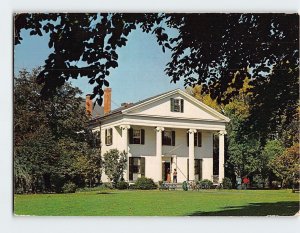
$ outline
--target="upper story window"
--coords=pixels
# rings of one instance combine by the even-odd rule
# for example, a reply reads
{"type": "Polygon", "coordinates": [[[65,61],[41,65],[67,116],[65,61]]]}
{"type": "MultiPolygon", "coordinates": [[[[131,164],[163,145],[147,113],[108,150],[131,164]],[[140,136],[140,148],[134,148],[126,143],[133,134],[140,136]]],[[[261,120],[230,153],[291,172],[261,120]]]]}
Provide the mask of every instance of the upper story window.
{"type": "Polygon", "coordinates": [[[170,106],[171,112],[183,112],[184,110],[184,100],[182,99],[177,99],[171,98],[170,101],[170,106]]]}
{"type": "Polygon", "coordinates": [[[163,131],[162,134],[162,145],[176,146],[175,145],[175,131],[165,130],[167,131],[163,131]]]}
{"type": "Polygon", "coordinates": [[[112,145],[113,139],[113,133],[112,128],[108,128],[110,129],[105,129],[105,143],[107,146],[112,145]]]}
{"type": "Polygon", "coordinates": [[[145,142],[145,130],[143,129],[134,129],[130,128],[129,131],[129,144],[144,144],[145,142]]]}

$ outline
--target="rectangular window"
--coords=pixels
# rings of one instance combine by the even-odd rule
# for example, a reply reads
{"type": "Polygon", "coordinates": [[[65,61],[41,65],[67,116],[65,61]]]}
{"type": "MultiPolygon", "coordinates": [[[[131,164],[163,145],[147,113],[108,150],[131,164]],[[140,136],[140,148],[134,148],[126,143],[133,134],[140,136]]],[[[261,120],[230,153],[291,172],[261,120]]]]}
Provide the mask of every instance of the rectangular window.
{"type": "Polygon", "coordinates": [[[195,180],[202,180],[202,159],[195,159],[194,162],[194,166],[195,166],[194,168],[195,180]]]}
{"type": "Polygon", "coordinates": [[[145,175],[145,158],[143,157],[129,157],[129,180],[134,181],[136,181],[138,178],[146,176],[145,175]]]}
{"type": "Polygon", "coordinates": [[[133,130],[133,144],[140,144],[141,142],[141,131],[139,130],[133,130]]]}
{"type": "Polygon", "coordinates": [[[177,99],[171,98],[170,101],[170,106],[171,112],[183,112],[184,108],[184,100],[182,99],[177,99]]]}
{"type": "Polygon", "coordinates": [[[134,129],[130,128],[129,131],[129,144],[144,144],[145,142],[145,130],[143,129],[134,129]]]}
{"type": "Polygon", "coordinates": [[[162,134],[162,145],[176,146],[175,145],[175,131],[165,130],[167,131],[163,131],[162,134]]]}
{"type": "Polygon", "coordinates": [[[110,129],[105,129],[105,143],[107,146],[112,145],[113,139],[112,128],[108,128],[110,129]]]}

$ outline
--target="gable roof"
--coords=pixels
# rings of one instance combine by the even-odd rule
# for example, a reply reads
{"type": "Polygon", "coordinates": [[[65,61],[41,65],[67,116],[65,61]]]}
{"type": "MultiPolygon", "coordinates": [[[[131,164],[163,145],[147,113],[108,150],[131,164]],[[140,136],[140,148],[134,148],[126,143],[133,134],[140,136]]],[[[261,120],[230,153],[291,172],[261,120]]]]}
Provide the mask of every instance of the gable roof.
{"type": "Polygon", "coordinates": [[[152,103],[175,94],[179,94],[190,100],[193,103],[198,106],[202,108],[209,113],[229,123],[230,119],[217,111],[198,100],[180,89],[176,89],[174,90],[173,90],[156,95],[137,102],[136,103],[132,103],[125,106],[123,106],[112,111],[108,114],[104,116],[98,117],[97,119],[109,117],[109,116],[119,114],[125,114],[138,109],[152,103]]]}

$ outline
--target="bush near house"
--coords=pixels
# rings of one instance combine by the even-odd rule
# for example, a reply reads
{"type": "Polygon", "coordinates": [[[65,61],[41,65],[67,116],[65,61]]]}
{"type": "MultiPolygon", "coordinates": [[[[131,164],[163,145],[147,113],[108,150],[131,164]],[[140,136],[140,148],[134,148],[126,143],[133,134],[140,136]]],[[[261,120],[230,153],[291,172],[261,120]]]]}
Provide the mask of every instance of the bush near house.
{"type": "Polygon", "coordinates": [[[73,182],[69,182],[65,184],[64,185],[62,188],[63,193],[75,193],[77,188],[77,187],[73,182]]]}
{"type": "Polygon", "coordinates": [[[129,188],[129,184],[127,182],[123,181],[119,181],[118,184],[117,182],[115,187],[117,187],[115,188],[120,190],[127,189],[129,188]]]}
{"type": "Polygon", "coordinates": [[[103,166],[105,173],[111,182],[113,187],[116,187],[116,184],[122,180],[123,180],[123,175],[125,168],[126,170],[127,158],[127,153],[124,151],[120,151],[116,149],[112,149],[108,151],[103,155],[103,166]]]}
{"type": "Polygon", "coordinates": [[[207,179],[205,179],[200,181],[199,180],[199,184],[202,189],[208,189],[212,188],[213,184],[213,182],[207,179]]]}
{"type": "Polygon", "coordinates": [[[230,178],[226,177],[225,177],[222,182],[223,188],[226,189],[232,189],[232,182],[230,178]]]}
{"type": "Polygon", "coordinates": [[[141,177],[140,179],[139,177],[135,183],[135,189],[147,190],[156,189],[157,187],[157,186],[151,178],[141,177]]]}

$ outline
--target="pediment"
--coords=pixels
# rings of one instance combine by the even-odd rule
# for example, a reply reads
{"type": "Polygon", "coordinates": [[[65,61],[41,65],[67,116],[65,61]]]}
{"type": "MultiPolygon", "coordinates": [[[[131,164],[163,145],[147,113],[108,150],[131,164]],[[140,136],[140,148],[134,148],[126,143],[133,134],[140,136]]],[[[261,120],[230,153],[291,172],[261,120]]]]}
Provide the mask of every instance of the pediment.
{"type": "Polygon", "coordinates": [[[220,121],[224,121],[228,122],[229,120],[228,118],[191,96],[181,90],[177,89],[177,90],[172,91],[150,98],[122,111],[123,114],[135,115],[148,116],[162,117],[171,118],[176,118],[195,119],[199,120],[220,121]],[[177,112],[171,111],[171,99],[176,99],[183,100],[183,112],[177,112]]]}

